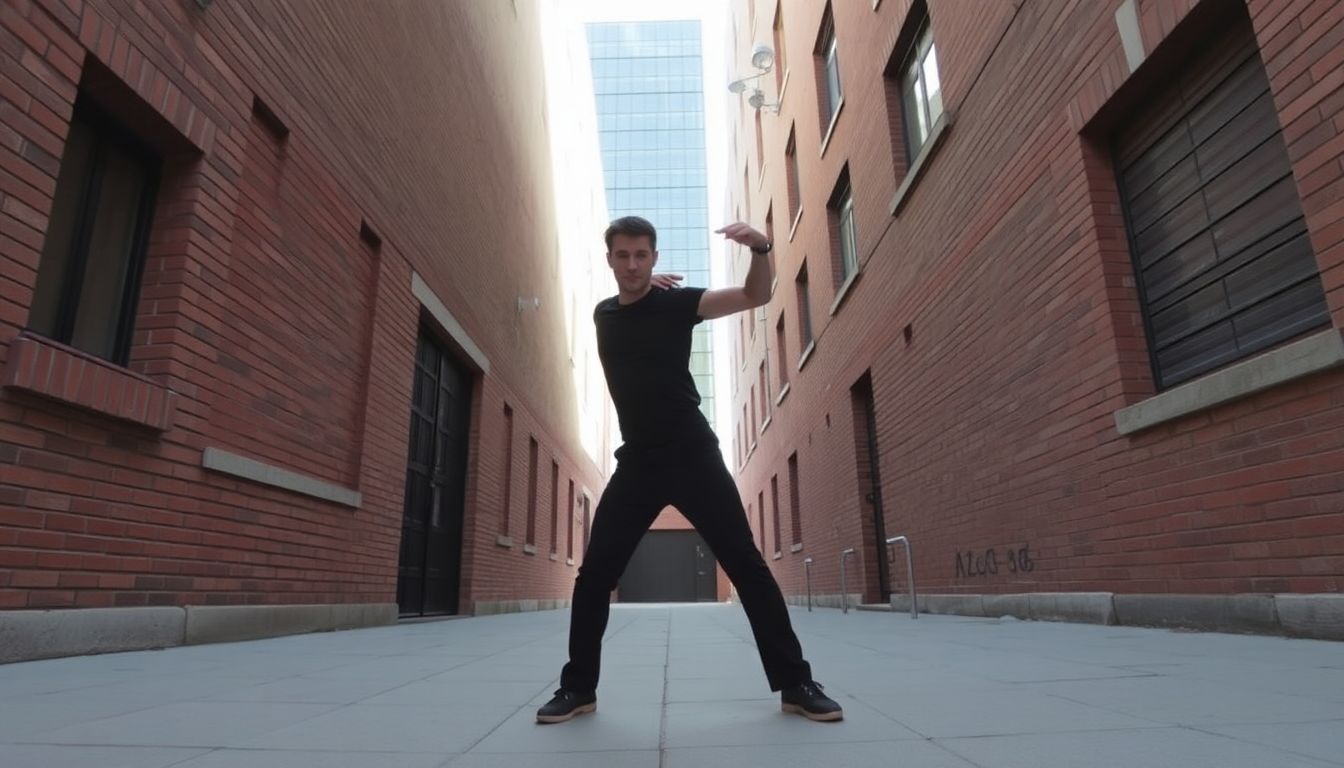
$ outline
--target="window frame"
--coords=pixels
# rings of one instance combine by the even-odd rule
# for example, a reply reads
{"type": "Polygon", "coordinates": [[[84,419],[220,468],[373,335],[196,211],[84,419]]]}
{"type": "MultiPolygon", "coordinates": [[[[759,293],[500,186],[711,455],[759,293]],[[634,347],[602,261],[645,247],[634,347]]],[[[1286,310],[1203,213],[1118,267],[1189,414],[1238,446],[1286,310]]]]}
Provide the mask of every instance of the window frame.
{"type": "MultiPolygon", "coordinates": [[[[138,202],[126,257],[125,274],[110,357],[80,348],[83,352],[123,367],[129,363],[143,277],[148,255],[148,245],[163,172],[163,158],[109,114],[85,97],[76,98],[70,125],[81,122],[91,131],[92,143],[88,165],[80,179],[79,201],[74,214],[73,233],[60,286],[57,292],[53,327],[49,333],[32,326],[33,306],[24,328],[29,332],[75,348],[73,337],[89,263],[92,237],[102,196],[107,162],[107,146],[113,145],[131,157],[145,173],[145,183],[138,202]]],[[[66,158],[63,154],[57,180],[59,185],[66,158]]]]}
{"type": "Polygon", "coordinates": [[[942,76],[939,70],[936,54],[936,47],[928,14],[925,10],[913,38],[910,49],[899,70],[898,88],[901,94],[902,122],[907,164],[912,165],[924,149],[932,142],[937,124],[946,111],[942,98],[942,76]],[[937,115],[932,114],[928,96],[925,63],[929,58],[939,79],[939,107],[937,115]],[[911,120],[908,88],[912,84],[917,85],[919,92],[915,96],[917,110],[915,117],[924,119],[917,125],[924,134],[917,147],[912,140],[912,132],[917,122],[911,120]],[[911,84],[910,75],[912,71],[918,74],[911,84]]]}

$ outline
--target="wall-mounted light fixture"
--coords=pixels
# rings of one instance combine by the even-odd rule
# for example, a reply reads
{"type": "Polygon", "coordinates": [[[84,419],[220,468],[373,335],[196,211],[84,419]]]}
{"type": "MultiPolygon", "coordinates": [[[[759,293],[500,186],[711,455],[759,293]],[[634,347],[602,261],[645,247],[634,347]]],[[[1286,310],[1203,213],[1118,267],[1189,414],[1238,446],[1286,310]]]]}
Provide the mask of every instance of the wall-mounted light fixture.
{"type": "MultiPolygon", "coordinates": [[[[770,46],[763,44],[758,44],[753,50],[751,58],[751,65],[758,70],[757,74],[736,79],[728,84],[729,92],[740,95],[748,90],[748,84],[759,79],[772,71],[775,60],[774,50],[770,46]]],[[[753,84],[747,100],[749,105],[756,110],[767,109],[777,114],[779,110],[779,102],[767,103],[763,91],[753,84]]]]}

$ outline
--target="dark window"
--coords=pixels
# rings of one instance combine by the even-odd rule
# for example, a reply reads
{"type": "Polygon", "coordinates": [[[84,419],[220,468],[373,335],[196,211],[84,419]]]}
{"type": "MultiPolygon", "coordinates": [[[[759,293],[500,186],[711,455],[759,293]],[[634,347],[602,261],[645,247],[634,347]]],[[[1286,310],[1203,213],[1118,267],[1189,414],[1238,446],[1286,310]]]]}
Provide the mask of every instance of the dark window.
{"type": "Polygon", "coordinates": [[[930,136],[933,126],[942,115],[943,109],[941,86],[932,34],[928,19],[925,15],[908,57],[902,68],[900,84],[903,122],[906,129],[907,160],[912,163],[930,136]]]}
{"type": "Polygon", "coordinates": [[[761,549],[762,553],[767,552],[766,545],[767,544],[764,494],[761,490],[758,494],[757,505],[761,535],[761,549]]]}
{"type": "Polygon", "coordinates": [[[784,87],[784,77],[787,72],[787,62],[782,11],[782,2],[776,5],[775,17],[773,25],[773,35],[775,55],[774,63],[777,92],[784,87]]]}
{"type": "Polygon", "coordinates": [[[763,360],[759,367],[759,382],[761,394],[760,407],[760,417],[763,426],[769,415],[769,390],[767,378],[765,361],[763,360]]]}
{"type": "Polygon", "coordinates": [[[789,382],[787,359],[788,361],[785,322],[785,317],[782,311],[776,325],[776,357],[778,373],[778,385],[781,391],[789,382]]]}
{"type": "Polygon", "coordinates": [[[800,333],[800,354],[813,340],[813,332],[811,319],[809,285],[808,275],[806,263],[804,263],[796,279],[796,287],[800,333]]]}
{"type": "Polygon", "coordinates": [[[528,503],[525,536],[525,543],[529,545],[535,545],[536,539],[536,525],[538,482],[538,461],[539,445],[535,438],[529,437],[528,503]]]}
{"type": "Polygon", "coordinates": [[[838,41],[835,33],[833,12],[829,3],[824,13],[817,47],[815,52],[818,58],[818,90],[821,101],[822,134],[825,135],[839,110],[843,97],[838,59],[838,41]]]}
{"type": "Polygon", "coordinates": [[[782,542],[781,538],[778,479],[778,475],[772,475],[771,479],[773,530],[775,546],[775,552],[778,553],[782,550],[782,542]]]}
{"type": "Polygon", "coordinates": [[[800,179],[796,143],[796,129],[791,125],[786,151],[788,207],[790,224],[791,228],[801,211],[800,202],[800,179]]]}
{"type": "Polygon", "coordinates": [[[148,233],[160,171],[160,160],[99,111],[81,101],[75,109],[59,171],[50,220],[36,280],[29,320],[30,330],[123,366],[128,360],[148,233]]]}
{"type": "Polygon", "coordinates": [[[559,492],[559,467],[557,462],[553,461],[552,466],[551,500],[552,500],[551,523],[552,538],[550,552],[553,553],[558,553],[559,521],[559,508],[558,504],[559,492]]]}
{"type": "Polygon", "coordinates": [[[835,284],[837,288],[859,269],[856,245],[853,199],[847,165],[842,173],[828,206],[830,212],[835,284]]]}
{"type": "Polygon", "coordinates": [[[790,495],[792,535],[794,544],[801,544],[802,540],[798,462],[797,452],[793,452],[788,459],[788,466],[790,495]]]}
{"type": "Polygon", "coordinates": [[[503,459],[504,463],[503,480],[503,502],[499,530],[500,535],[508,537],[509,532],[513,455],[513,409],[506,403],[504,409],[505,449],[503,459]]]}
{"type": "Polygon", "coordinates": [[[1233,34],[1221,35],[1115,136],[1115,163],[1158,389],[1171,386],[1329,323],[1329,314],[1270,89],[1249,21],[1243,19],[1233,34]]]}

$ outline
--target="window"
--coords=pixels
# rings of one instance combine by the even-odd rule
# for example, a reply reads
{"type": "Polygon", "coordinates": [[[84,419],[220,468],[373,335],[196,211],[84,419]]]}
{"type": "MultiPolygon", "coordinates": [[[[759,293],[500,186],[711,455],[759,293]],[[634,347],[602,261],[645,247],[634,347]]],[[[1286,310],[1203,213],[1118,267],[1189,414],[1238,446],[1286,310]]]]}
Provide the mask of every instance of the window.
{"type": "Polygon", "coordinates": [[[906,131],[907,162],[913,162],[930,136],[934,125],[942,115],[943,105],[939,75],[931,29],[926,12],[907,60],[902,68],[900,88],[901,92],[903,121],[906,131]]]}
{"type": "Polygon", "coordinates": [[[566,507],[568,511],[567,542],[566,556],[567,560],[572,560],[574,549],[574,520],[578,511],[575,505],[575,484],[572,478],[568,482],[568,502],[566,507]]]}
{"type": "Polygon", "coordinates": [[[857,272],[858,268],[854,218],[853,198],[849,180],[848,166],[842,172],[829,205],[830,212],[835,284],[840,287],[857,272]]]}
{"type": "Polygon", "coordinates": [[[559,507],[558,503],[559,493],[559,464],[553,460],[552,467],[551,500],[552,498],[551,524],[552,538],[550,552],[554,554],[558,553],[559,533],[559,507]]]}
{"type": "Polygon", "coordinates": [[[761,535],[761,551],[763,554],[768,551],[767,546],[766,525],[764,495],[763,491],[758,493],[757,506],[759,523],[761,535]]]}
{"type": "Polygon", "coordinates": [[[808,273],[805,261],[796,278],[796,292],[798,308],[800,339],[800,356],[805,348],[813,342],[813,334],[810,307],[810,299],[808,273]]]}
{"type": "Polygon", "coordinates": [[[159,160],[101,112],[81,101],[75,108],[59,170],[46,239],[43,246],[29,319],[31,331],[124,366],[128,360],[151,216],[160,172],[159,160]]]}
{"type": "Polygon", "coordinates": [[[777,4],[773,26],[773,38],[775,54],[775,73],[777,92],[781,99],[787,73],[787,61],[781,3],[777,4]]]}
{"type": "Polygon", "coordinates": [[[815,52],[818,58],[818,90],[822,135],[827,136],[843,102],[843,96],[838,59],[838,41],[835,33],[833,12],[829,3],[824,12],[820,34],[815,52]]]}
{"type": "Polygon", "coordinates": [[[778,375],[778,385],[781,392],[789,382],[787,360],[787,351],[784,313],[782,311],[776,325],[776,356],[778,375]]]}
{"type": "Polygon", "coordinates": [[[509,536],[509,527],[513,456],[513,423],[514,419],[513,410],[509,405],[505,403],[504,408],[505,443],[503,481],[503,502],[499,530],[499,535],[505,537],[509,536]]]}
{"type": "Polygon", "coordinates": [[[756,396],[757,390],[755,385],[753,385],[750,392],[751,402],[751,430],[750,434],[754,445],[755,437],[759,432],[757,417],[758,413],[757,408],[757,400],[756,396]]]}
{"type": "Polygon", "coordinates": [[[771,476],[772,508],[772,514],[773,530],[775,546],[775,553],[779,554],[782,550],[779,502],[778,475],[771,476]]]}
{"type": "Polygon", "coordinates": [[[802,542],[802,533],[797,451],[788,458],[788,465],[790,496],[792,536],[792,543],[799,546],[802,542]]]}
{"type": "Polygon", "coordinates": [[[535,545],[536,537],[537,489],[538,460],[539,446],[537,440],[533,437],[529,437],[529,464],[528,487],[528,501],[525,545],[535,545]]]}
{"type": "Polygon", "coordinates": [[[796,128],[791,125],[788,141],[786,147],[786,162],[787,174],[786,179],[788,199],[788,213],[790,220],[791,232],[801,212],[800,197],[800,179],[797,155],[796,138],[796,128]]]}
{"type": "Polygon", "coordinates": [[[1272,95],[1249,21],[1243,16],[1236,31],[1220,36],[1147,103],[1114,137],[1115,166],[1148,336],[1156,387],[1167,388],[1331,322],[1272,95]]]}
{"type": "Polygon", "coordinates": [[[764,149],[761,110],[755,110],[755,128],[756,150],[758,176],[762,174],[764,163],[764,149]]]}
{"type": "Polygon", "coordinates": [[[763,360],[759,367],[759,384],[761,393],[760,406],[760,417],[762,424],[762,429],[769,416],[769,391],[767,378],[765,361],[763,360]]]}

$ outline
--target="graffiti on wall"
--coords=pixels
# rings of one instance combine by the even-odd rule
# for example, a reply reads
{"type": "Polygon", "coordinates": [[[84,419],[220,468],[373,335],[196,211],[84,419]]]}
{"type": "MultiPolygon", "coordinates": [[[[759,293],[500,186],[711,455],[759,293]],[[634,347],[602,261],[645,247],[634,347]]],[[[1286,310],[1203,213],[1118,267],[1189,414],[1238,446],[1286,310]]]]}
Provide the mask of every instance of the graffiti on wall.
{"type": "Polygon", "coordinates": [[[972,550],[955,552],[956,577],[961,578],[996,576],[1003,572],[1012,574],[1033,572],[1035,565],[1029,549],[1029,544],[1024,544],[1018,548],[1006,548],[1001,555],[999,550],[992,548],[979,552],[972,550]]]}

